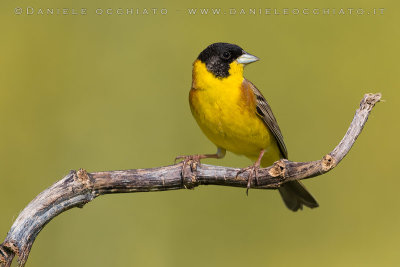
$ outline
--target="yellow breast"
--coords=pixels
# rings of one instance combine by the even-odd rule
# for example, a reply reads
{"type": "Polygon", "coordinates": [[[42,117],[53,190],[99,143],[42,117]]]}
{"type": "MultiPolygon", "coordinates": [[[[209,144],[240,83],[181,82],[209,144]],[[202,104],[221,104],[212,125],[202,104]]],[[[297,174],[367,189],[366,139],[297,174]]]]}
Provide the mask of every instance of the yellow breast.
{"type": "Polygon", "coordinates": [[[205,64],[196,59],[193,69],[193,82],[189,97],[192,113],[203,132],[214,144],[229,151],[255,159],[262,149],[278,150],[271,154],[273,161],[279,159],[279,150],[274,139],[262,120],[256,114],[256,103],[255,97],[251,89],[242,86],[244,80],[243,75],[243,66],[234,62],[230,65],[229,77],[223,78],[217,78],[207,70],[205,64]]]}

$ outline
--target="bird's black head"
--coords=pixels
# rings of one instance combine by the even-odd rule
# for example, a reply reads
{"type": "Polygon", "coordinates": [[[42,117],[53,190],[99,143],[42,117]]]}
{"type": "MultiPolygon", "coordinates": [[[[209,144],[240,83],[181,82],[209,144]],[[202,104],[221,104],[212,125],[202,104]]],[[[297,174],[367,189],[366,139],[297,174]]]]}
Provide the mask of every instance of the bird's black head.
{"type": "Polygon", "coordinates": [[[236,45],[227,43],[216,43],[209,45],[206,49],[202,51],[197,59],[206,64],[207,69],[217,77],[220,78],[224,78],[229,76],[229,71],[231,63],[236,60],[242,64],[248,64],[259,59],[247,53],[240,47],[236,45]],[[242,61],[238,60],[242,57],[242,61]]]}

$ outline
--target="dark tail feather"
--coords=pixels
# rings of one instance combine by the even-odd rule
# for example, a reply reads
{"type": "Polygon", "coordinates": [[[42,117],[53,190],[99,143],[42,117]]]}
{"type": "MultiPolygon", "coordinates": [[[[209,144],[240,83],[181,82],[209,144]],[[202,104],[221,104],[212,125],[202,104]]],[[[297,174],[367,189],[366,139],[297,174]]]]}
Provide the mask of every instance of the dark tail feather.
{"type": "Polygon", "coordinates": [[[302,209],[304,205],[310,208],[315,208],[319,206],[317,202],[314,198],[299,181],[292,181],[282,185],[279,189],[282,198],[285,204],[290,210],[295,211],[302,209]]]}

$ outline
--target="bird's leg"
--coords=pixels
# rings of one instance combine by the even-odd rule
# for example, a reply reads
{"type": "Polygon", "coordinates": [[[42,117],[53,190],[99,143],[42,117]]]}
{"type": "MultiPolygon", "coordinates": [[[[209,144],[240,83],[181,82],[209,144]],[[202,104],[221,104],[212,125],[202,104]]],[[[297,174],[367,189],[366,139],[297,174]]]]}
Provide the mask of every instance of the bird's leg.
{"type": "Polygon", "coordinates": [[[236,176],[237,177],[242,173],[248,171],[250,171],[248,178],[247,188],[246,191],[246,195],[248,195],[248,192],[251,186],[252,179],[254,178],[256,179],[256,183],[258,183],[258,170],[260,167],[261,161],[263,156],[265,152],[264,148],[263,150],[261,150],[259,155],[258,158],[254,164],[248,167],[239,170],[236,176]]]}
{"type": "Polygon", "coordinates": [[[212,158],[220,159],[224,157],[226,154],[226,150],[221,148],[218,148],[217,152],[214,154],[198,154],[194,155],[178,156],[176,157],[174,162],[176,163],[177,160],[182,159],[184,160],[182,161],[194,161],[198,163],[200,163],[200,161],[201,159],[212,158]]]}
{"type": "Polygon", "coordinates": [[[212,158],[220,159],[224,157],[226,153],[226,149],[218,148],[217,152],[214,154],[198,154],[194,155],[178,156],[176,157],[174,162],[176,163],[177,160],[182,159],[183,164],[181,172],[182,178],[183,181],[185,176],[184,170],[185,170],[188,163],[190,163],[190,166],[192,171],[196,169],[197,165],[200,165],[200,161],[201,159],[212,158]]]}

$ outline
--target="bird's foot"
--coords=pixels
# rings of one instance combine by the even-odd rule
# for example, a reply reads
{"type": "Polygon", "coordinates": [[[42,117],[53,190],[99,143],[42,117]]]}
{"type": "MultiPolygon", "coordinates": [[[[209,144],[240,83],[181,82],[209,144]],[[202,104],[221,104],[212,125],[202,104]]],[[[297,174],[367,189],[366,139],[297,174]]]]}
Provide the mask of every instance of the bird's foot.
{"type": "Polygon", "coordinates": [[[183,160],[180,162],[183,162],[183,168],[187,166],[187,165],[189,162],[192,169],[193,170],[195,170],[198,164],[199,166],[200,164],[200,159],[202,159],[205,157],[202,155],[197,154],[195,155],[191,155],[177,156],[174,161],[175,165],[178,160],[183,160]]]}
{"type": "Polygon", "coordinates": [[[182,167],[181,172],[182,182],[185,188],[187,187],[185,184],[185,179],[186,175],[185,171],[187,166],[189,165],[192,172],[196,170],[198,165],[200,165],[200,159],[204,158],[203,155],[187,155],[185,156],[177,156],[174,161],[175,164],[177,160],[182,160],[182,167]]]}
{"type": "Polygon", "coordinates": [[[257,162],[252,165],[248,167],[242,169],[237,172],[236,177],[236,178],[241,174],[245,172],[249,172],[247,185],[246,194],[247,196],[248,194],[248,192],[251,186],[251,182],[255,179],[257,185],[258,181],[258,171],[260,168],[260,164],[261,163],[257,162]]]}

